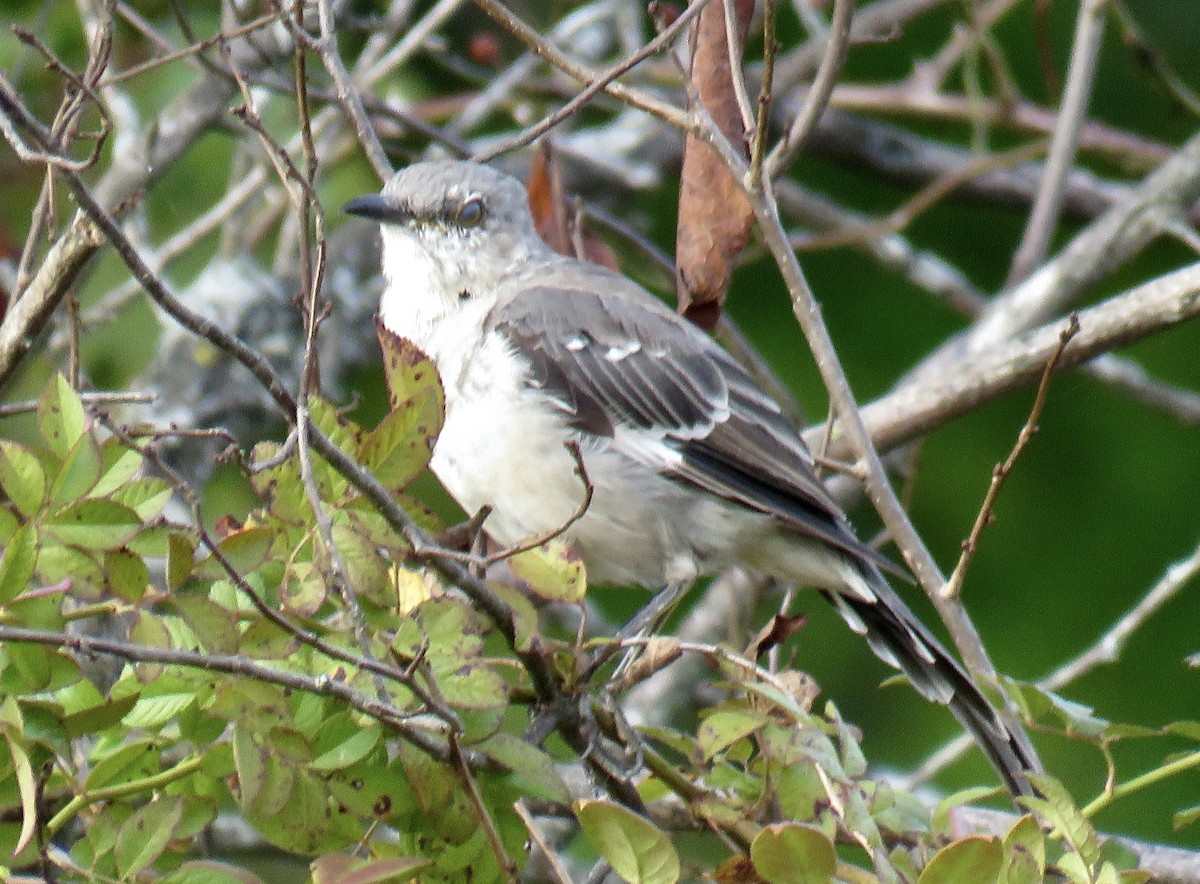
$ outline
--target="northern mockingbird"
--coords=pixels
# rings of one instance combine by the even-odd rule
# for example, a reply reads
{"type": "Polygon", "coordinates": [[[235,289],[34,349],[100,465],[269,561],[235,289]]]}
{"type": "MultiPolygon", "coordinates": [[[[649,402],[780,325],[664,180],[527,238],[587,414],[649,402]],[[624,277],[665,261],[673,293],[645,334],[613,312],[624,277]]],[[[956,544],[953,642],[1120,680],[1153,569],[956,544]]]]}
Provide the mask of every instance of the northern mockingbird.
{"type": "Polygon", "coordinates": [[[499,544],[510,545],[557,530],[577,512],[585,493],[568,441],[576,444],[595,492],[589,509],[564,532],[594,582],[656,587],[687,580],[739,563],[771,576],[819,588],[880,658],[905,674],[924,697],[948,705],[1016,795],[1030,793],[1024,774],[1037,764],[963,670],[888,585],[880,570],[892,565],[860,541],[815,474],[813,459],[796,429],[742,367],[709,337],[621,274],[553,252],[536,234],[523,185],[492,168],[464,162],[419,162],[394,175],[380,194],[352,199],[344,211],[381,222],[385,286],[380,308],[382,325],[424,351],[435,363],[445,390],[446,418],[432,456],[431,469],[468,514],[490,505],[487,530],[499,544]]]}

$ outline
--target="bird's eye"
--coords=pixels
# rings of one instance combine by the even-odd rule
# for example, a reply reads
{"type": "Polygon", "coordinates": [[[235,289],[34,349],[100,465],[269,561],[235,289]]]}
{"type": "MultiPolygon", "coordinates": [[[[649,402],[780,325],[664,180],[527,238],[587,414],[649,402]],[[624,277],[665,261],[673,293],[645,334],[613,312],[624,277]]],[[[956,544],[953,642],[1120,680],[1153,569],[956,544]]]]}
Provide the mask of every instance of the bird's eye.
{"type": "Polygon", "coordinates": [[[457,213],[456,220],[459,226],[465,228],[471,228],[479,226],[484,221],[485,213],[483,200],[479,197],[471,197],[461,205],[457,213]]]}

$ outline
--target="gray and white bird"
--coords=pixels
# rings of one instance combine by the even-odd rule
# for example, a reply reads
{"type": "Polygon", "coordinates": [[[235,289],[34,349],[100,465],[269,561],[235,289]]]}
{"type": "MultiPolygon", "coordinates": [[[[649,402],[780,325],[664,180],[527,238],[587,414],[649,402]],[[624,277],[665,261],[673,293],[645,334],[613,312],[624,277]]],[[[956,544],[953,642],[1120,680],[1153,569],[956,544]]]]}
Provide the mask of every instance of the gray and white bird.
{"type": "Polygon", "coordinates": [[[556,254],[536,234],[524,187],[516,179],[483,165],[446,160],[412,164],[389,180],[381,193],[351,200],[344,211],[380,221],[382,232],[382,324],[430,356],[445,388],[446,417],[430,463],[434,473],[468,514],[490,505],[487,530],[499,544],[511,545],[559,529],[578,511],[585,494],[568,441],[577,445],[595,492],[589,508],[564,532],[594,582],[658,587],[742,564],[758,572],[820,589],[881,659],[904,673],[924,697],[947,705],[976,740],[1013,794],[1029,794],[1025,773],[1037,763],[978,688],[887,583],[879,568],[887,562],[859,540],[815,473],[813,460],[798,431],[734,359],[708,336],[629,279],[600,266],[556,254]]]}

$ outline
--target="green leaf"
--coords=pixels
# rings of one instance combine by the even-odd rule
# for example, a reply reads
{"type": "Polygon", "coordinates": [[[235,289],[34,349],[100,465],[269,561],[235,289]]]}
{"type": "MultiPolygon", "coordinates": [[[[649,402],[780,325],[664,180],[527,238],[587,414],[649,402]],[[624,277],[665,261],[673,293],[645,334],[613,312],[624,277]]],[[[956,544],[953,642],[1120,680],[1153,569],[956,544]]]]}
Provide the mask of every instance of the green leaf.
{"type": "Polygon", "coordinates": [[[109,550],[104,555],[104,563],[103,567],[107,586],[114,595],[129,602],[136,602],[142,599],[149,585],[149,571],[142,557],[128,549],[109,550]]]}
{"type": "Polygon", "coordinates": [[[58,507],[73,502],[83,497],[94,488],[100,478],[101,468],[101,455],[99,445],[91,435],[83,435],[78,440],[69,453],[53,482],[50,493],[51,505],[58,507]]]}
{"type": "Polygon", "coordinates": [[[0,605],[5,605],[18,595],[27,590],[35,569],[38,557],[36,529],[30,524],[25,524],[18,529],[3,551],[3,556],[0,560],[0,605]]]}
{"type": "Polygon", "coordinates": [[[168,693],[158,695],[144,696],[138,699],[131,709],[122,718],[122,724],[127,728],[134,728],[155,731],[182,713],[196,702],[196,693],[168,693]]]}
{"type": "Polygon", "coordinates": [[[672,884],[679,880],[681,869],[678,855],[669,838],[650,821],[622,806],[604,800],[584,800],[574,804],[575,814],[588,841],[596,848],[617,874],[633,884],[672,884]]]}
{"type": "Polygon", "coordinates": [[[468,658],[480,656],[482,645],[480,635],[484,629],[483,621],[475,611],[463,602],[447,597],[430,599],[416,609],[415,616],[401,621],[392,642],[393,651],[404,659],[411,660],[423,654],[436,670],[456,667],[468,658]]]}
{"type": "MultiPolygon", "coordinates": [[[[170,632],[160,616],[144,610],[140,610],[136,613],[134,622],[130,629],[130,641],[135,644],[153,648],[168,649],[172,647],[170,632]]],[[[164,667],[161,663],[137,663],[134,668],[138,678],[143,683],[152,682],[162,674],[164,667]]]]}
{"type": "Polygon", "coordinates": [[[796,823],[782,823],[764,827],[751,843],[750,855],[755,871],[769,884],[823,884],[831,881],[836,868],[837,858],[834,846],[827,836],[816,828],[796,823]]]}
{"type": "MultiPolygon", "coordinates": [[[[244,575],[259,568],[266,561],[275,538],[275,532],[265,527],[250,527],[231,533],[218,543],[218,550],[238,574],[244,575]]],[[[201,579],[212,580],[225,579],[229,576],[219,559],[214,555],[209,555],[197,568],[196,573],[201,579]]]]}
{"type": "Polygon", "coordinates": [[[72,596],[83,599],[100,597],[105,584],[105,576],[102,568],[94,555],[72,547],[52,543],[42,547],[37,560],[36,574],[44,583],[53,584],[66,580],[70,580],[72,596]]]}
{"type": "Polygon", "coordinates": [[[381,728],[376,724],[355,732],[347,739],[317,756],[308,765],[311,769],[321,771],[330,771],[343,769],[361,760],[379,743],[381,736],[381,728]]]}
{"type": "Polygon", "coordinates": [[[375,429],[365,434],[360,444],[359,458],[385,487],[394,490],[404,489],[426,468],[432,455],[433,445],[441,419],[441,404],[438,397],[424,396],[408,400],[384,417],[375,429]]]}
{"type": "Polygon", "coordinates": [[[62,374],[56,374],[40,397],[37,410],[37,421],[43,438],[48,448],[61,460],[65,460],[73,448],[86,431],[88,422],[81,399],[62,374]]]}
{"type": "Polygon", "coordinates": [[[101,478],[92,490],[92,495],[96,497],[106,497],[135,476],[142,466],[143,457],[139,451],[128,448],[118,438],[109,438],[100,447],[101,461],[101,478]]]}
{"type": "Polygon", "coordinates": [[[143,777],[157,770],[159,756],[152,741],[147,738],[139,738],[123,744],[94,759],[85,781],[85,789],[90,792],[112,784],[126,783],[143,777]]]}
{"type": "Polygon", "coordinates": [[[971,836],[959,840],[939,850],[930,860],[918,879],[918,884],[994,884],[998,879],[1003,861],[1003,848],[998,838],[983,836],[971,836]]]}
{"type": "Polygon", "coordinates": [[[1175,813],[1172,823],[1173,829],[1177,831],[1184,828],[1192,825],[1198,820],[1200,820],[1200,806],[1194,806],[1175,813]]]}
{"type": "Polygon", "coordinates": [[[174,590],[179,589],[189,578],[195,565],[195,543],[189,536],[175,532],[171,532],[168,537],[167,583],[169,589],[174,590]]]}
{"type": "Polygon", "coordinates": [[[114,848],[114,856],[118,871],[124,877],[131,877],[155,862],[173,836],[183,814],[183,798],[173,797],[154,801],[138,809],[121,827],[114,848]]]}
{"type": "Polygon", "coordinates": [[[170,600],[172,605],[192,630],[206,652],[217,654],[234,654],[238,650],[240,635],[233,612],[203,596],[186,593],[175,593],[170,600]]]}
{"type": "Polygon", "coordinates": [[[1031,783],[1042,797],[1024,796],[1018,800],[1046,822],[1055,826],[1050,837],[1061,837],[1078,852],[1083,863],[1090,868],[1095,866],[1101,859],[1101,846],[1095,830],[1088,819],[1082,814],[1067,791],[1056,779],[1045,774],[1030,776],[1031,783]]]}
{"type": "Polygon", "coordinates": [[[39,512],[46,499],[46,476],[41,464],[33,453],[23,446],[9,440],[0,440],[0,486],[22,515],[31,518],[39,512]]]}
{"type": "Polygon", "coordinates": [[[138,699],[138,694],[131,694],[122,698],[99,702],[72,711],[64,717],[63,724],[68,736],[75,737],[97,733],[110,727],[122,719],[134,706],[138,699]]]}
{"type": "Polygon", "coordinates": [[[559,774],[554,760],[544,751],[512,734],[500,732],[474,747],[522,779],[522,792],[529,792],[539,798],[565,803],[570,801],[570,792],[559,774]]]}
{"type": "Polygon", "coordinates": [[[90,550],[111,550],[126,546],[142,528],[142,521],[136,512],[114,501],[102,499],[85,499],[69,506],[54,514],[44,525],[47,533],[64,544],[90,550]]]}
{"type": "Polygon", "coordinates": [[[707,762],[715,755],[737,741],[759,729],[767,720],[766,715],[746,709],[727,709],[717,711],[706,717],[697,730],[697,743],[701,751],[702,760],[707,762]]]}
{"type": "Polygon", "coordinates": [[[157,518],[162,512],[173,493],[171,487],[163,480],[151,476],[128,481],[109,494],[111,499],[128,507],[137,513],[143,521],[151,521],[157,518]]]}
{"type": "Polygon", "coordinates": [[[38,790],[30,760],[21,739],[24,731],[24,723],[20,708],[13,697],[6,697],[0,709],[0,729],[8,746],[13,765],[13,771],[20,798],[22,814],[22,827],[10,856],[16,857],[30,844],[37,830],[38,814],[38,790]]]}
{"type": "Polygon", "coordinates": [[[1045,837],[1033,815],[1026,815],[1015,821],[1003,838],[1004,861],[999,880],[1002,884],[1039,884],[1044,880],[1045,866],[1045,837]]]}
{"type": "Polygon", "coordinates": [[[585,597],[587,588],[586,570],[582,561],[571,550],[568,544],[562,539],[555,539],[538,547],[518,553],[507,560],[513,575],[527,584],[531,592],[546,600],[577,604],[585,597]]]}
{"type": "Polygon", "coordinates": [[[952,812],[955,808],[993,797],[996,793],[996,788],[987,786],[972,786],[950,794],[940,800],[934,810],[932,817],[932,824],[935,831],[948,832],[953,832],[952,812]]]}
{"type": "Polygon", "coordinates": [[[438,687],[447,703],[458,709],[481,710],[501,708],[507,704],[508,686],[504,679],[496,672],[482,664],[458,666],[454,671],[440,674],[437,679],[438,687]]]}
{"type": "Polygon", "coordinates": [[[539,620],[537,609],[527,594],[511,584],[495,582],[489,582],[489,588],[510,606],[512,610],[516,649],[521,652],[529,651],[533,644],[534,638],[538,636],[539,620]]]}

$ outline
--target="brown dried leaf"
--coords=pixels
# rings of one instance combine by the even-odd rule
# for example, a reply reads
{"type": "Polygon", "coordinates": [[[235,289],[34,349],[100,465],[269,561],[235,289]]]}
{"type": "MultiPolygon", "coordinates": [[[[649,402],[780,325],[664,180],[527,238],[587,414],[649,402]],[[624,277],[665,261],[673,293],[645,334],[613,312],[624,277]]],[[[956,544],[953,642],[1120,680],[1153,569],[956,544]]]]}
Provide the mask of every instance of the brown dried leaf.
{"type": "Polygon", "coordinates": [[[764,626],[749,644],[746,651],[746,656],[752,660],[756,660],[773,648],[781,644],[806,626],[807,618],[806,614],[789,615],[777,614],[764,626]]]}
{"type": "Polygon", "coordinates": [[[642,681],[669,665],[682,656],[681,642],[678,638],[671,636],[654,636],[647,643],[643,652],[626,672],[622,680],[622,688],[627,688],[642,681]]]}
{"type": "Polygon", "coordinates": [[[549,142],[543,139],[535,153],[527,187],[529,204],[537,233],[554,251],[564,255],[572,255],[571,242],[560,168],[549,142]]]}
{"type": "MultiPolygon", "coordinates": [[[[678,309],[698,326],[711,330],[718,319],[736,259],[750,237],[754,216],[743,191],[712,147],[689,134],[685,144],[680,190],[676,249],[678,309]]],[[[743,122],[734,87],[726,34],[724,4],[718,0],[711,0],[693,25],[695,38],[691,74],[695,94],[725,136],[748,157],[743,122]]],[[[740,44],[744,44],[754,6],[753,0],[734,0],[733,7],[737,20],[735,28],[740,44]]],[[[736,54],[739,58],[743,47],[739,44],[736,54]]]]}
{"type": "Polygon", "coordinates": [[[619,267],[615,253],[603,240],[580,227],[582,212],[578,204],[571,205],[563,188],[560,167],[549,141],[542,140],[535,155],[527,187],[529,204],[539,236],[556,252],[590,262],[617,271],[619,267]]]}

